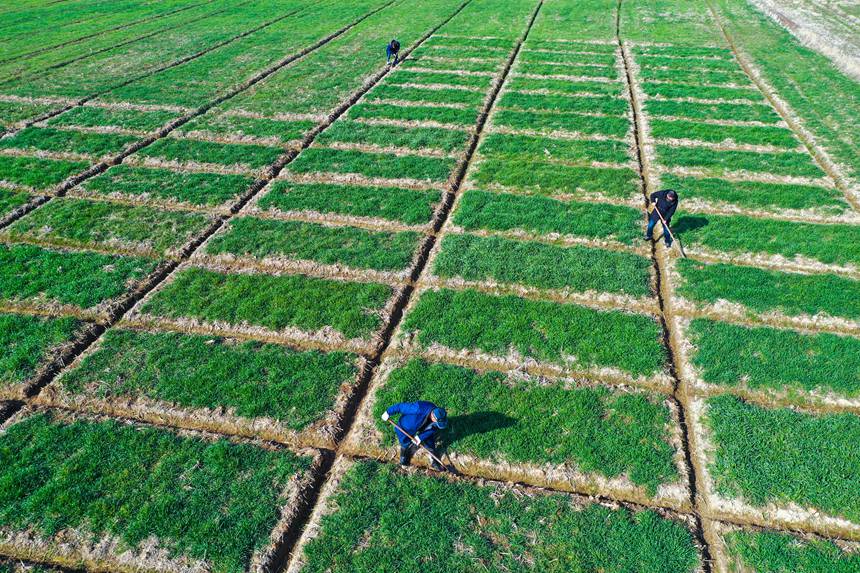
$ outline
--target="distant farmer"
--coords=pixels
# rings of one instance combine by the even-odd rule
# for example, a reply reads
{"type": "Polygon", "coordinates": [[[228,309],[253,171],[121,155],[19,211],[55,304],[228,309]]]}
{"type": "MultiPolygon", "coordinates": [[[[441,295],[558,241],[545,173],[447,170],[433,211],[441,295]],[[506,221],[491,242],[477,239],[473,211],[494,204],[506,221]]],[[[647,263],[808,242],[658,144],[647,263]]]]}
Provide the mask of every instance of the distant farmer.
{"type": "Polygon", "coordinates": [[[678,195],[676,191],[670,189],[655,192],[651,194],[650,200],[654,207],[649,216],[649,220],[645,234],[645,240],[651,240],[653,235],[653,230],[657,223],[661,221],[662,214],[662,220],[666,222],[663,226],[663,235],[665,242],[667,248],[671,246],[673,241],[668,226],[674,213],[678,205],[678,195]]]}
{"type": "Polygon", "coordinates": [[[394,59],[394,66],[398,63],[400,44],[396,39],[392,39],[386,48],[387,59],[387,63],[390,63],[392,56],[394,59]]]}
{"type": "Polygon", "coordinates": [[[413,454],[422,446],[432,453],[432,468],[438,471],[444,469],[435,458],[439,458],[436,448],[436,439],[438,431],[444,429],[448,426],[447,413],[445,409],[427,401],[397,403],[389,407],[382,415],[383,421],[389,421],[390,417],[400,413],[400,419],[396,423],[402,430],[395,428],[395,433],[400,445],[400,464],[404,466],[408,465],[413,454]]]}

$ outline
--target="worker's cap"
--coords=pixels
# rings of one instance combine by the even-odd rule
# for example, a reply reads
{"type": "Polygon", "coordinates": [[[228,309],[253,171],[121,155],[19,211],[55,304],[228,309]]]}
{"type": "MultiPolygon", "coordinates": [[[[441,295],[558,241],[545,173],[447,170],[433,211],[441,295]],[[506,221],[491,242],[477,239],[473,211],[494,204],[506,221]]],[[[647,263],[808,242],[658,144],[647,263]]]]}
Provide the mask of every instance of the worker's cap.
{"type": "Polygon", "coordinates": [[[440,407],[437,407],[432,410],[432,414],[435,420],[437,427],[441,429],[445,429],[448,425],[447,413],[445,409],[440,407]]]}
{"type": "Polygon", "coordinates": [[[667,197],[672,200],[678,199],[677,198],[678,196],[676,191],[672,190],[669,190],[667,194],[667,197]]]}

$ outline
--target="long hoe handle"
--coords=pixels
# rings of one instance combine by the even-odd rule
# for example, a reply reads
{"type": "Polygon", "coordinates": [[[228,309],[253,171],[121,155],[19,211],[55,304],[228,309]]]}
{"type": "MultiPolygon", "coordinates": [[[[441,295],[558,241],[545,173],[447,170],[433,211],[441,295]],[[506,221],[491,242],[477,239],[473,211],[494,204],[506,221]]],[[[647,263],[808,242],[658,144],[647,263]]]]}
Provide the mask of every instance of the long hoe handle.
{"type": "MultiPolygon", "coordinates": [[[[425,446],[421,443],[417,444],[428,453],[430,457],[442,466],[447,467],[436,455],[425,446]]],[[[388,422],[397,429],[401,431],[405,435],[415,444],[415,438],[408,433],[399,425],[395,422],[390,419],[389,418],[388,422]]]]}
{"type": "Polygon", "coordinates": [[[669,226],[659,209],[655,202],[654,210],[658,215],[664,227],[668,232],[673,241],[677,243],[680,251],[683,257],[687,258],[686,254],[680,241],[676,239],[669,226]]]}

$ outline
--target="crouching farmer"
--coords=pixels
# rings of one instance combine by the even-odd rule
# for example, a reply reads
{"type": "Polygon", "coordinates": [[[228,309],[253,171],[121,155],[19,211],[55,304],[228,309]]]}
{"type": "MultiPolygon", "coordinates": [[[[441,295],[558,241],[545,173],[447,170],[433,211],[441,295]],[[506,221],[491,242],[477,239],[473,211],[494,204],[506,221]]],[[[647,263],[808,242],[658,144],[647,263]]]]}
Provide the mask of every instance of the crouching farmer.
{"type": "Polygon", "coordinates": [[[392,56],[394,60],[394,65],[397,65],[399,58],[400,43],[396,39],[392,39],[390,43],[386,46],[387,63],[391,63],[392,56]]]}
{"type": "Polygon", "coordinates": [[[678,195],[676,191],[670,189],[655,192],[650,195],[650,201],[653,205],[653,210],[650,212],[647,227],[645,234],[645,240],[651,240],[654,228],[658,222],[662,223],[664,240],[667,248],[672,246],[673,241],[668,226],[678,206],[678,195]]]}
{"type": "Polygon", "coordinates": [[[412,456],[421,445],[433,454],[431,467],[439,472],[444,467],[434,458],[439,458],[436,448],[436,440],[438,432],[446,428],[448,424],[446,410],[430,402],[422,401],[397,403],[391,406],[382,414],[382,420],[387,421],[393,416],[399,414],[400,418],[396,423],[402,430],[395,428],[395,433],[400,445],[400,464],[404,466],[408,465],[412,456]]]}

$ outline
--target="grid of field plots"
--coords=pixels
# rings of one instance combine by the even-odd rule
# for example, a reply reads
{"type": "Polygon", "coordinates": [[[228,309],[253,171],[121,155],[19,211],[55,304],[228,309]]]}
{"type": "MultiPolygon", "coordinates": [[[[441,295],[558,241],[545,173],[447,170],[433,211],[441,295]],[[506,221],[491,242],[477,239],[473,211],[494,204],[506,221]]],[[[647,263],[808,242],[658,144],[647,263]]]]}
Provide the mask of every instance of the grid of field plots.
{"type": "Polygon", "coordinates": [[[860,572],[860,170],[853,135],[860,107],[857,83],[815,79],[824,64],[802,51],[791,76],[782,76],[766,42],[799,51],[788,34],[741,0],[168,0],[27,0],[0,7],[0,573],[57,573],[67,570],[190,573],[439,571],[678,572],[860,572]],[[392,403],[421,399],[447,407],[451,424],[440,443],[452,473],[433,473],[423,453],[402,469],[390,427],[379,416],[392,403]],[[663,188],[678,189],[682,203],[672,225],[686,253],[644,240],[646,195],[663,188]],[[384,47],[394,37],[402,44],[399,64],[386,65],[384,47]]]}

